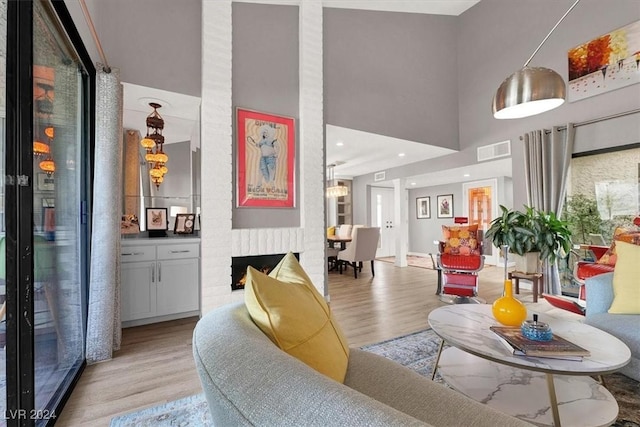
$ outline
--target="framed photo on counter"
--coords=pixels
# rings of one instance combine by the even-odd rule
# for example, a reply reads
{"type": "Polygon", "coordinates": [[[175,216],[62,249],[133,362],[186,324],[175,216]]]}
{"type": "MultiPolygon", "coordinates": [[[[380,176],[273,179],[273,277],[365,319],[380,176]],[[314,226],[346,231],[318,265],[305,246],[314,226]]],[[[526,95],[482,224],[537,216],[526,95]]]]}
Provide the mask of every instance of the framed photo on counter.
{"type": "Polygon", "coordinates": [[[193,234],[194,230],[195,220],[195,213],[180,213],[176,215],[174,230],[174,234],[193,234]]]}

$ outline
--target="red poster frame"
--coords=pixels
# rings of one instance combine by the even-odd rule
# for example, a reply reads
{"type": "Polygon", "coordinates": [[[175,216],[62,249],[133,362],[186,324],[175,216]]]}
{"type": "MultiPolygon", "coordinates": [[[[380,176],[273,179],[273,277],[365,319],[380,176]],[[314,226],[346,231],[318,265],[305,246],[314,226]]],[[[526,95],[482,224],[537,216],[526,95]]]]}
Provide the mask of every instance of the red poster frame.
{"type": "Polygon", "coordinates": [[[294,179],[295,157],[295,119],[272,114],[237,108],[236,114],[237,180],[236,207],[291,208],[295,206],[295,184],[294,179]]]}

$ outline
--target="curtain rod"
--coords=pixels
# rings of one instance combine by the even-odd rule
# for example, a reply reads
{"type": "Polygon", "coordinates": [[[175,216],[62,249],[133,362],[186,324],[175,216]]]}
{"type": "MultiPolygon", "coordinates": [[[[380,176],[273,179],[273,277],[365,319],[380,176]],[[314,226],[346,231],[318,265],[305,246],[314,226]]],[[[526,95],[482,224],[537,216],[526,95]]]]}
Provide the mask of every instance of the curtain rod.
{"type": "MultiPolygon", "coordinates": [[[[593,119],[582,122],[572,124],[574,128],[582,126],[596,123],[625,116],[633,114],[640,113],[640,108],[638,109],[631,110],[624,112],[618,113],[611,115],[603,117],[593,119]]],[[[558,128],[560,130],[566,130],[566,125],[558,128]]]]}
{"type": "MultiPolygon", "coordinates": [[[[640,108],[638,109],[630,110],[628,111],[614,114],[577,123],[574,123],[573,126],[575,128],[596,123],[629,115],[640,113],[640,108]]],[[[567,125],[557,127],[558,130],[567,130],[567,125]]],[[[523,136],[520,136],[519,139],[523,141],[523,136]]],[[[545,133],[549,133],[552,131],[545,131],[545,133]]]]}
{"type": "Polygon", "coordinates": [[[82,9],[84,16],[99,54],[103,63],[103,71],[107,73],[111,73],[111,70],[100,42],[94,25],[86,5],[85,0],[79,0],[80,5],[82,9]]]}

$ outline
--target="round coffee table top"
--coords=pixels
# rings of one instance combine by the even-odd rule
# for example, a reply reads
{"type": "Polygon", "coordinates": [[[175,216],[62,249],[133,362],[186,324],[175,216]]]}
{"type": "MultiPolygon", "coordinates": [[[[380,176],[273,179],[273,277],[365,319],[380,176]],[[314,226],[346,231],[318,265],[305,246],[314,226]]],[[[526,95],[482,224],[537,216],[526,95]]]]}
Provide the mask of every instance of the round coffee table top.
{"type": "Polygon", "coordinates": [[[441,307],[431,312],[428,318],[431,328],[448,344],[480,357],[503,364],[548,373],[571,375],[599,375],[617,371],[630,361],[630,350],[622,341],[606,332],[580,322],[557,319],[545,314],[539,314],[539,320],[548,323],[554,333],[590,351],[591,355],[580,361],[547,358],[518,356],[511,354],[499,337],[488,328],[494,325],[500,325],[492,314],[491,305],[486,304],[458,305],[441,307]]]}

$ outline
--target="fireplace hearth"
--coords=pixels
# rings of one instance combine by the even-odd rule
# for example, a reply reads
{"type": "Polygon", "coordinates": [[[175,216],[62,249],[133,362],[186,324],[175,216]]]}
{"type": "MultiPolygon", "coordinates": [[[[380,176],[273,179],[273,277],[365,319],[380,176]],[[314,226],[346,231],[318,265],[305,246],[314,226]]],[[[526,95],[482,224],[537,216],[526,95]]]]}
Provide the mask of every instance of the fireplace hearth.
{"type": "MultiPolygon", "coordinates": [[[[231,287],[232,291],[244,289],[247,267],[251,266],[257,270],[267,274],[275,267],[286,254],[271,254],[267,255],[250,256],[236,257],[232,257],[232,262],[231,287]]],[[[299,254],[294,252],[294,256],[299,260],[299,254]]]]}

